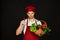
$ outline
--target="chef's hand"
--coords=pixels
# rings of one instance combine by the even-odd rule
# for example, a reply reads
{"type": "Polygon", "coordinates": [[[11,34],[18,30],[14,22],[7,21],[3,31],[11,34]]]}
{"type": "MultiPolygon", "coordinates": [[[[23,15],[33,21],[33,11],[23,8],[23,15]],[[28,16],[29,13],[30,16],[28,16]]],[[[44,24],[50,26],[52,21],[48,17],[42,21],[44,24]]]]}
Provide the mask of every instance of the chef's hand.
{"type": "Polygon", "coordinates": [[[45,34],[42,29],[38,29],[40,30],[36,30],[34,33],[40,37],[44,35],[45,34]]]}
{"type": "Polygon", "coordinates": [[[22,33],[23,27],[24,29],[25,22],[26,21],[22,20],[19,26],[16,31],[16,34],[17,36],[22,33]]]}

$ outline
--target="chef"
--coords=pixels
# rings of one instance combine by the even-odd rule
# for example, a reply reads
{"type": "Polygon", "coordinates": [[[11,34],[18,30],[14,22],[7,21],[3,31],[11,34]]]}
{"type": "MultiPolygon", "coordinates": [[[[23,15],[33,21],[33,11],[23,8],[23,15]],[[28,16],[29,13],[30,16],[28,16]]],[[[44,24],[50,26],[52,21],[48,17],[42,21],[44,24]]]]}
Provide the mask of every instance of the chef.
{"type": "MultiPolygon", "coordinates": [[[[30,5],[28,6],[24,9],[28,12],[26,13],[28,17],[28,18],[21,21],[19,26],[16,30],[16,34],[17,36],[22,33],[23,30],[24,35],[23,40],[38,40],[38,37],[41,35],[39,34],[43,32],[42,29],[40,33],[40,31],[35,31],[35,33],[31,32],[30,29],[30,28],[33,23],[37,23],[37,24],[41,25],[41,21],[40,21],[36,19],[35,20],[34,14],[35,16],[35,10],[36,8],[34,6],[30,5]]],[[[37,14],[37,16],[38,16],[38,15],[37,14]]]]}

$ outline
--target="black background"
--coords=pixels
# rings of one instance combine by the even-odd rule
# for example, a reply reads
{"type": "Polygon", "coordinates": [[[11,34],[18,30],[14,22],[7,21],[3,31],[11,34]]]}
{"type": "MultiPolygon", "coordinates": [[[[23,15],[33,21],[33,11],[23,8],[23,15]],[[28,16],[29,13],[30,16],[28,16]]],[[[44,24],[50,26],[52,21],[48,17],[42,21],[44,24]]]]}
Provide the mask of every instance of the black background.
{"type": "Polygon", "coordinates": [[[40,38],[42,40],[58,40],[59,38],[59,25],[58,24],[59,20],[59,16],[57,15],[59,15],[59,11],[57,11],[59,8],[58,9],[59,5],[58,7],[59,2],[57,0],[57,5],[55,1],[47,0],[2,0],[2,4],[1,9],[2,7],[1,21],[2,25],[1,26],[2,31],[1,32],[1,39],[4,40],[18,40],[16,39],[21,40],[23,39],[23,34],[22,34],[17,37],[15,34],[15,32],[19,25],[21,20],[26,16],[26,14],[25,7],[29,5],[35,5],[36,9],[35,13],[36,12],[35,18],[36,17],[37,19],[41,19],[44,20],[48,23],[49,27],[50,25],[52,30],[51,33],[48,34],[40,38]]]}

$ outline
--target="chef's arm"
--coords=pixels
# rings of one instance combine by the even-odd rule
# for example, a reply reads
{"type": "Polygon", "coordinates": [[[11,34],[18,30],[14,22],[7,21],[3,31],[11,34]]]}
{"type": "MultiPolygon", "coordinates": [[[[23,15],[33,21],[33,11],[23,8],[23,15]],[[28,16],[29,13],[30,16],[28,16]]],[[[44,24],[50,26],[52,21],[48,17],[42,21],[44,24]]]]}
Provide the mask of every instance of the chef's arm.
{"type": "Polygon", "coordinates": [[[22,32],[24,25],[24,21],[21,21],[20,25],[19,26],[16,31],[16,34],[17,36],[22,33],[22,32]]]}

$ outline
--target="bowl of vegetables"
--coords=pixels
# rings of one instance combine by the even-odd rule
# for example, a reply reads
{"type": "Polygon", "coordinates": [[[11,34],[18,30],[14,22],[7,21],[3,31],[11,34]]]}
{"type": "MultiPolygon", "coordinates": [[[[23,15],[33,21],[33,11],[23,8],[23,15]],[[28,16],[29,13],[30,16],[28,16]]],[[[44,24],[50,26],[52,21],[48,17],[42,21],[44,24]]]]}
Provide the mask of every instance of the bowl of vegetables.
{"type": "Polygon", "coordinates": [[[51,27],[50,29],[48,25],[47,27],[47,23],[43,20],[40,20],[42,24],[43,25],[38,25],[35,23],[32,24],[30,28],[30,31],[36,33],[34,32],[38,31],[37,33],[38,35],[38,32],[43,35],[43,33],[45,34],[51,32],[51,27]],[[43,32],[41,32],[42,30],[43,32]]]}

